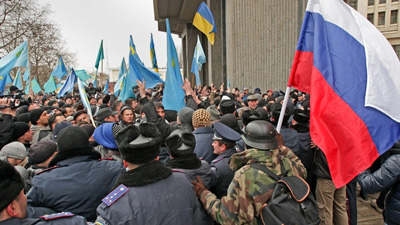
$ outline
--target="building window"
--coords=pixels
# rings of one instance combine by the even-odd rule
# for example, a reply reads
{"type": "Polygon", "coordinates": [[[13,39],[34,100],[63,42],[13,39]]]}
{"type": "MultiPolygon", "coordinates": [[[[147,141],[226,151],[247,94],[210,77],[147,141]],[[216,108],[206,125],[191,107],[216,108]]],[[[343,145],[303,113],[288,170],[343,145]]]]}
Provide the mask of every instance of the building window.
{"type": "Polygon", "coordinates": [[[379,4],[385,4],[386,2],[386,0],[379,0],[379,4]]]}
{"type": "Polygon", "coordinates": [[[395,51],[395,52],[399,59],[400,59],[400,45],[393,45],[393,47],[395,51]]]}
{"type": "Polygon", "coordinates": [[[374,1],[376,0],[368,0],[368,4],[369,6],[374,5],[374,1]]]}
{"type": "Polygon", "coordinates": [[[381,25],[385,25],[385,12],[379,12],[378,15],[378,26],[381,25]]]}
{"type": "Polygon", "coordinates": [[[392,0],[392,2],[398,2],[400,0],[392,0]]]}
{"type": "Polygon", "coordinates": [[[393,24],[397,24],[398,20],[397,17],[398,19],[398,10],[392,10],[391,13],[390,23],[393,24]]]}
{"type": "Polygon", "coordinates": [[[374,24],[374,13],[371,13],[367,15],[367,19],[373,24],[374,24]]]}

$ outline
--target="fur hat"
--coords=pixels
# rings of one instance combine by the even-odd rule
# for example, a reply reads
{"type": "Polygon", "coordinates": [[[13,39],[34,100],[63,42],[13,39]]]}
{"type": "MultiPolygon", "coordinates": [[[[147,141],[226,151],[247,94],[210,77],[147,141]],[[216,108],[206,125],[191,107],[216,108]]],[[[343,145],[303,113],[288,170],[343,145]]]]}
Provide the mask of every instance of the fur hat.
{"type": "Polygon", "coordinates": [[[209,112],[203,109],[198,109],[193,113],[192,120],[193,127],[206,127],[211,125],[211,120],[210,118],[211,116],[209,112]]]}
{"type": "Polygon", "coordinates": [[[166,147],[168,151],[172,157],[179,157],[189,155],[192,153],[196,145],[196,141],[194,136],[192,133],[179,129],[172,131],[171,134],[165,139],[166,147]]]}
{"type": "Polygon", "coordinates": [[[24,188],[24,182],[21,177],[20,175],[13,166],[6,161],[0,160],[0,197],[1,195],[0,204],[0,211],[1,211],[9,205],[20,193],[24,188]]]}
{"type": "Polygon", "coordinates": [[[306,111],[304,110],[299,109],[295,109],[294,112],[294,114],[293,119],[299,123],[306,124],[308,124],[310,118],[306,111]]]}
{"type": "Polygon", "coordinates": [[[40,108],[39,109],[35,109],[30,112],[29,117],[30,121],[33,125],[37,125],[37,121],[38,121],[42,114],[45,110],[40,108]]]}
{"type": "Polygon", "coordinates": [[[85,130],[84,130],[80,127],[74,126],[70,126],[61,130],[57,137],[57,141],[59,152],[63,152],[76,149],[89,147],[89,138],[85,130]]]}
{"type": "Polygon", "coordinates": [[[225,100],[220,103],[220,108],[221,112],[223,115],[231,113],[234,113],[235,109],[235,104],[233,100],[225,100]]]}
{"type": "Polygon", "coordinates": [[[255,110],[247,110],[243,111],[243,112],[241,116],[242,120],[242,121],[245,126],[247,126],[247,124],[255,120],[260,120],[262,119],[262,115],[258,112],[255,110]]]}
{"type": "Polygon", "coordinates": [[[123,159],[130,163],[137,164],[144,164],[152,161],[159,155],[160,151],[161,139],[161,135],[159,131],[155,125],[151,123],[144,123],[137,125],[129,126],[121,130],[116,136],[116,141],[120,152],[123,159]]]}

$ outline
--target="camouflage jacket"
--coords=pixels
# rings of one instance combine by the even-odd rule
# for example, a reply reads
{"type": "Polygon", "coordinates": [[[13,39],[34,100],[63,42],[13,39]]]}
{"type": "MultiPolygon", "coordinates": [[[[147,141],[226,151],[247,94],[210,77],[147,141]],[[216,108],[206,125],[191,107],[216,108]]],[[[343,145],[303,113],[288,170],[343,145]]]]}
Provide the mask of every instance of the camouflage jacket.
{"type": "Polygon", "coordinates": [[[233,179],[228,188],[227,195],[219,199],[214,194],[207,190],[201,194],[200,199],[207,212],[212,216],[214,220],[221,224],[257,224],[257,220],[261,207],[270,198],[275,182],[273,179],[263,172],[250,167],[250,163],[258,163],[265,166],[272,171],[279,175],[281,174],[281,167],[278,158],[281,159],[285,168],[288,172],[287,176],[297,175],[304,178],[306,177],[306,170],[298,157],[287,147],[282,146],[275,149],[266,151],[255,149],[249,149],[243,152],[239,153],[233,155],[230,162],[230,166],[232,170],[236,171],[233,179]]]}

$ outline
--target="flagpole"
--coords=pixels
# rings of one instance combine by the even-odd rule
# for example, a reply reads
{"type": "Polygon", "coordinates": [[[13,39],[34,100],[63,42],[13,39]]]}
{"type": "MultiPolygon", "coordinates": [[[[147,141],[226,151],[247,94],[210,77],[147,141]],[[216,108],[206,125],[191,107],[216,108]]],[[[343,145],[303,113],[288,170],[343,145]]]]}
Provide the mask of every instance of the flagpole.
{"type": "Polygon", "coordinates": [[[277,127],[277,129],[276,129],[279,134],[280,132],[281,128],[284,117],[285,111],[287,106],[289,95],[289,93],[291,88],[289,85],[286,89],[284,100],[278,122],[277,127]]]}
{"type": "MultiPolygon", "coordinates": [[[[28,68],[30,73],[29,74],[29,85],[28,83],[29,87],[29,91],[28,95],[31,93],[32,89],[31,80],[32,82],[32,72],[29,70],[31,69],[30,66],[31,68],[29,57],[29,51],[30,47],[29,49],[30,44],[30,40],[28,38],[28,68]]],[[[33,102],[33,99],[32,100],[33,102]]]]}

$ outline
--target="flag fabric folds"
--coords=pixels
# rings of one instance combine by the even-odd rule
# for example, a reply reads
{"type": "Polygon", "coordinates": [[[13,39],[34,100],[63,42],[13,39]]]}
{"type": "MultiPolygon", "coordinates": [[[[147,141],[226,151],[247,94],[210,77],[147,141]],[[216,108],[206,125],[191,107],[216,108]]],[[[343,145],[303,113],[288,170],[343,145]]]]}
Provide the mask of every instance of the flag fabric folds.
{"type": "Polygon", "coordinates": [[[117,81],[114,86],[114,95],[117,96],[118,96],[123,86],[123,82],[125,79],[127,74],[126,73],[122,75],[117,81]]]}
{"type": "Polygon", "coordinates": [[[106,83],[103,90],[103,93],[109,94],[108,90],[109,88],[109,80],[107,79],[106,83]]]}
{"type": "Polygon", "coordinates": [[[20,71],[20,68],[19,68],[16,75],[14,80],[13,82],[13,86],[17,87],[18,89],[22,90],[23,86],[22,85],[22,79],[20,71]]]}
{"type": "Polygon", "coordinates": [[[83,81],[85,81],[89,79],[90,77],[91,79],[91,76],[87,74],[85,70],[75,70],[75,73],[77,77],[78,77],[83,81]]]}
{"type": "Polygon", "coordinates": [[[29,81],[30,73],[30,67],[28,67],[24,73],[23,78],[24,81],[29,81]]]}
{"type": "Polygon", "coordinates": [[[140,80],[141,81],[145,80],[146,84],[146,88],[151,88],[158,84],[159,83],[163,83],[164,81],[160,78],[160,74],[157,73],[152,71],[145,67],[145,66],[141,61],[136,51],[135,44],[134,46],[133,40],[131,35],[130,37],[130,44],[129,65],[129,71],[127,76],[126,77],[127,85],[131,88],[136,84],[136,80],[140,80]]]}
{"type": "Polygon", "coordinates": [[[45,93],[49,93],[53,92],[57,89],[57,85],[53,75],[50,75],[50,76],[48,80],[44,85],[44,91],[45,93]]]}
{"type": "Polygon", "coordinates": [[[152,65],[152,69],[153,67],[154,71],[158,73],[159,72],[158,67],[156,56],[154,44],[153,37],[152,33],[151,35],[150,48],[150,54],[152,65]]]}
{"type": "Polygon", "coordinates": [[[123,60],[122,60],[119,72],[118,79],[120,79],[123,75],[127,73],[127,69],[124,57],[123,56],[123,60]]]}
{"type": "Polygon", "coordinates": [[[164,86],[163,103],[165,110],[174,110],[179,112],[181,108],[185,107],[184,97],[185,95],[184,91],[182,88],[183,82],[179,64],[178,57],[174,43],[172,38],[170,28],[169,21],[170,20],[166,19],[167,37],[167,69],[165,87],[164,86]]]}
{"type": "Polygon", "coordinates": [[[200,86],[201,84],[201,80],[199,74],[199,70],[201,70],[202,64],[204,64],[206,61],[206,57],[203,50],[202,46],[200,42],[199,36],[197,36],[197,42],[194,53],[192,63],[191,72],[195,74],[196,78],[196,86],[200,86]]]}
{"type": "Polygon", "coordinates": [[[21,66],[28,67],[28,41],[26,40],[16,48],[5,56],[4,57],[0,59],[0,75],[3,79],[1,80],[4,80],[11,70],[15,67],[21,66]]]}
{"type": "Polygon", "coordinates": [[[103,40],[101,40],[101,42],[98,52],[97,58],[95,63],[95,67],[97,71],[101,60],[105,59],[104,58],[103,44],[103,40]]]}
{"type": "Polygon", "coordinates": [[[13,82],[12,78],[11,78],[10,74],[7,74],[5,77],[1,76],[0,77],[0,92],[4,91],[5,86],[8,84],[13,82]]]}
{"type": "Polygon", "coordinates": [[[73,68],[72,69],[70,74],[65,82],[58,93],[58,96],[59,98],[65,95],[65,94],[73,89],[74,85],[77,81],[77,77],[75,72],[73,68]]]}
{"type": "Polygon", "coordinates": [[[134,92],[132,90],[132,84],[127,81],[127,74],[122,77],[122,79],[123,79],[121,84],[123,85],[120,88],[120,92],[118,100],[122,101],[123,102],[128,98],[134,98],[135,96],[134,92]]]}
{"type": "Polygon", "coordinates": [[[59,60],[55,69],[52,71],[51,75],[57,77],[61,79],[62,78],[67,74],[67,71],[64,63],[61,56],[60,56],[59,60]]]}
{"type": "Polygon", "coordinates": [[[341,0],[309,0],[302,27],[294,59],[288,86],[292,86],[310,94],[310,114],[310,132],[312,139],[326,155],[333,181],[336,187],[340,187],[346,184],[358,174],[369,167],[377,157],[392,147],[394,143],[400,139],[400,124],[394,120],[394,116],[387,116],[391,110],[379,110],[368,106],[365,99],[390,99],[385,108],[396,107],[400,94],[399,87],[399,61],[390,45],[383,40],[380,33],[367,20],[341,0]],[[370,82],[380,82],[380,86],[371,93],[367,92],[374,85],[370,82]],[[387,83],[395,75],[398,79],[393,79],[391,84],[387,83]],[[387,58],[381,59],[382,54],[387,58]]]}
{"type": "Polygon", "coordinates": [[[79,93],[82,103],[86,110],[93,124],[93,126],[95,126],[95,122],[94,122],[92,113],[91,109],[84,86],[83,87],[83,83],[78,77],[77,80],[79,93]]]}
{"type": "Polygon", "coordinates": [[[206,35],[209,41],[213,46],[214,43],[214,35],[217,31],[216,26],[212,13],[208,7],[206,3],[202,2],[198,8],[193,21],[193,25],[199,30],[206,35]]]}
{"type": "Polygon", "coordinates": [[[36,79],[35,77],[32,81],[32,89],[35,94],[41,92],[39,91],[43,91],[42,90],[37,80],[36,79]]]}

